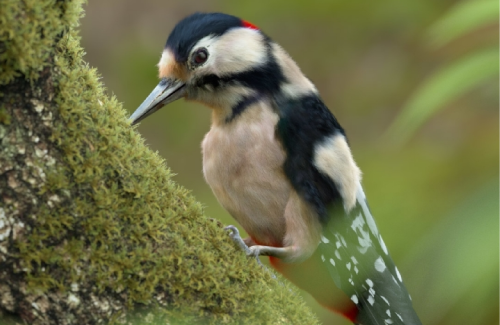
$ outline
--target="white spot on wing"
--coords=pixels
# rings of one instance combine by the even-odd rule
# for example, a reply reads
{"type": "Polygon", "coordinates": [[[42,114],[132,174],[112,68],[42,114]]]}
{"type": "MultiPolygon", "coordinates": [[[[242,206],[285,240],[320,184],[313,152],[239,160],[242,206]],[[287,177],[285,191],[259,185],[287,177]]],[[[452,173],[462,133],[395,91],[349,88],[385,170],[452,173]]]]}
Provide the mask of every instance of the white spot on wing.
{"type": "Polygon", "coordinates": [[[388,305],[390,306],[390,304],[388,300],[383,296],[380,296],[387,304],[388,305]]]}
{"type": "Polygon", "coordinates": [[[359,272],[358,268],[355,266],[354,269],[355,273],[358,274],[359,272]]]}
{"type": "Polygon", "coordinates": [[[351,263],[350,262],[346,264],[346,268],[349,270],[351,270],[351,263]]]}
{"type": "Polygon", "coordinates": [[[357,247],[358,251],[362,254],[365,254],[367,251],[369,247],[369,246],[365,247],[357,247]]]}
{"type": "Polygon", "coordinates": [[[398,318],[402,321],[403,321],[403,319],[401,315],[397,313],[395,313],[398,318]]]}
{"type": "Polygon", "coordinates": [[[366,203],[366,197],[360,184],[359,183],[357,194],[357,200],[360,205],[361,206],[365,216],[365,219],[373,235],[375,235],[378,239],[378,229],[366,203]]]}
{"type": "Polygon", "coordinates": [[[351,260],[352,260],[354,264],[358,264],[358,263],[357,259],[353,256],[351,256],[351,260]]]}
{"type": "Polygon", "coordinates": [[[385,324],[389,324],[387,325],[393,324],[393,321],[390,319],[386,319],[384,320],[385,324]]]}
{"type": "Polygon", "coordinates": [[[329,261],[334,267],[335,265],[335,261],[331,258],[330,257],[329,261]]]}
{"type": "Polygon", "coordinates": [[[342,243],[346,248],[347,246],[346,242],[343,236],[340,236],[342,243]]]}
{"type": "Polygon", "coordinates": [[[368,300],[369,303],[373,306],[375,301],[373,296],[369,296],[367,300],[368,300]]]}
{"type": "Polygon", "coordinates": [[[341,259],[341,258],[340,254],[338,250],[335,250],[335,255],[340,261],[341,259]]]}
{"type": "Polygon", "coordinates": [[[321,258],[324,263],[325,259],[324,255],[321,255],[321,258]]]}
{"type": "Polygon", "coordinates": [[[366,279],[366,283],[371,287],[375,286],[374,285],[372,280],[370,279],[366,279]]]}
{"type": "Polygon", "coordinates": [[[379,257],[375,262],[375,264],[374,265],[376,270],[383,273],[386,268],[385,262],[383,261],[382,257],[379,257]]]}
{"type": "Polygon", "coordinates": [[[391,317],[391,313],[389,309],[388,310],[387,308],[386,313],[389,317],[391,317]]]}
{"type": "Polygon", "coordinates": [[[321,241],[326,244],[327,243],[331,242],[327,239],[327,238],[322,235],[321,237],[321,241]]]}
{"type": "Polygon", "coordinates": [[[361,229],[365,223],[363,219],[361,214],[359,214],[353,221],[351,225],[351,227],[355,232],[357,228],[361,229]]]}
{"type": "Polygon", "coordinates": [[[371,246],[371,240],[368,232],[363,229],[365,222],[361,213],[352,221],[351,227],[358,235],[358,239],[359,245],[362,247],[358,247],[358,249],[362,254],[366,253],[367,249],[371,246]]]}
{"type": "Polygon", "coordinates": [[[358,299],[356,295],[352,295],[351,298],[352,301],[356,304],[358,304],[359,300],[358,302],[358,299]]]}
{"type": "Polygon", "coordinates": [[[341,242],[339,241],[336,242],[336,247],[339,248],[341,247],[341,242]]]}
{"type": "Polygon", "coordinates": [[[370,295],[375,296],[375,290],[372,288],[370,288],[369,291],[370,295]]]}
{"type": "Polygon", "coordinates": [[[384,241],[383,240],[381,236],[379,236],[379,239],[381,247],[385,254],[388,255],[388,251],[384,241]]]}
{"type": "Polygon", "coordinates": [[[402,282],[402,278],[400,273],[397,267],[395,267],[395,271],[398,278],[400,282],[402,282]]]}

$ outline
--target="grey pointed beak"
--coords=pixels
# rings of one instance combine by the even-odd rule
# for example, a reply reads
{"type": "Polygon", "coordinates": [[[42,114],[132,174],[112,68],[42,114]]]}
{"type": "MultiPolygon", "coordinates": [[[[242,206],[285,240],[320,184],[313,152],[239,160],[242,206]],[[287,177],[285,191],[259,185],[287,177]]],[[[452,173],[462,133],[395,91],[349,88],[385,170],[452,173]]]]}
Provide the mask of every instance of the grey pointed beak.
{"type": "Polygon", "coordinates": [[[178,80],[166,79],[162,79],[158,85],[154,89],[150,94],[144,101],[135,111],[129,119],[132,125],[136,124],[146,117],[157,111],[164,106],[184,96],[186,91],[184,82],[178,80]]]}

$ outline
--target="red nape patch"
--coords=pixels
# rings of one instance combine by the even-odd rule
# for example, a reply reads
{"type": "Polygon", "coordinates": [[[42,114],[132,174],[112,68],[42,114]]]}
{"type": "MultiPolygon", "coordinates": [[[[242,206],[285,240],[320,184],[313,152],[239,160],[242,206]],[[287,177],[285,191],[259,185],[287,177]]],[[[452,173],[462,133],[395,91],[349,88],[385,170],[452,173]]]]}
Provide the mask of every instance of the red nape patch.
{"type": "Polygon", "coordinates": [[[247,21],[243,20],[242,21],[243,27],[252,29],[256,30],[260,29],[258,27],[251,23],[247,21]]]}

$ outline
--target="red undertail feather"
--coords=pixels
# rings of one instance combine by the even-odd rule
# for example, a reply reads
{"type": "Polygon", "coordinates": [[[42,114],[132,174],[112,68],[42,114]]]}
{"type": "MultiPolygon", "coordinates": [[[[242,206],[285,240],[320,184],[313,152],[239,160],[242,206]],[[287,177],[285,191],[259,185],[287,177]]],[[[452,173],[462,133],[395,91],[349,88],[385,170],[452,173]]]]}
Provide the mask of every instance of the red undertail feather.
{"type": "Polygon", "coordinates": [[[300,263],[283,263],[280,259],[270,256],[270,263],[273,267],[276,270],[295,285],[311,294],[320,305],[331,311],[342,315],[353,323],[358,315],[358,310],[356,306],[341,290],[337,288],[320,258],[319,253],[315,252],[309,259],[300,263]]]}

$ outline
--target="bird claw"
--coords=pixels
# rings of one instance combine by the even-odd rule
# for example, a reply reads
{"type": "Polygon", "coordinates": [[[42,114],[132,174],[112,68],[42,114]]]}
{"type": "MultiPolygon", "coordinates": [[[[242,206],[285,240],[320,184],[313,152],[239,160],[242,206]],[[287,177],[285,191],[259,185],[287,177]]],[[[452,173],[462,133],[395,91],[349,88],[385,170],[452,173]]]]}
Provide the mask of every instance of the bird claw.
{"type": "Polygon", "coordinates": [[[244,241],[241,237],[239,231],[235,226],[231,225],[224,227],[224,230],[228,230],[229,231],[229,235],[233,241],[234,242],[244,251],[247,256],[254,256],[256,259],[258,264],[263,265],[259,258],[260,254],[260,250],[259,247],[255,246],[249,247],[246,245],[244,241]]]}

